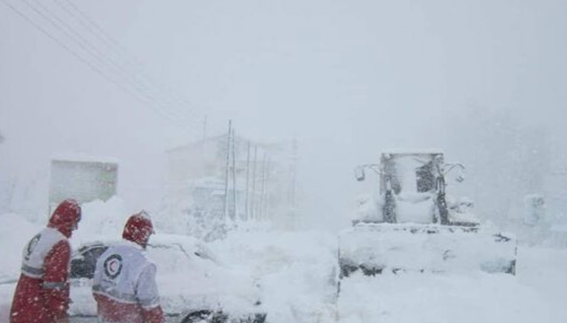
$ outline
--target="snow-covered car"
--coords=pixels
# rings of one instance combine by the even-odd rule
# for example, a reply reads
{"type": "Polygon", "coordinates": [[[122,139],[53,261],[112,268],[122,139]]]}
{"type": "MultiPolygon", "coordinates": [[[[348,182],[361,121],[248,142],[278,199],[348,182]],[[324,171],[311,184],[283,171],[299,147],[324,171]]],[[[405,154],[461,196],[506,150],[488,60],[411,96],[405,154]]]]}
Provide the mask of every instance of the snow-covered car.
{"type": "MultiPolygon", "coordinates": [[[[157,264],[157,282],[160,293],[161,305],[167,315],[182,323],[201,322],[236,322],[261,323],[265,321],[267,315],[262,312],[259,288],[249,276],[230,269],[194,239],[186,236],[157,234],[152,237],[146,251],[147,257],[157,264]]],[[[110,241],[85,243],[75,251],[71,263],[71,294],[73,302],[69,311],[71,315],[85,317],[96,315],[96,305],[91,293],[92,279],[97,258],[111,245],[116,242],[110,241]]]]}

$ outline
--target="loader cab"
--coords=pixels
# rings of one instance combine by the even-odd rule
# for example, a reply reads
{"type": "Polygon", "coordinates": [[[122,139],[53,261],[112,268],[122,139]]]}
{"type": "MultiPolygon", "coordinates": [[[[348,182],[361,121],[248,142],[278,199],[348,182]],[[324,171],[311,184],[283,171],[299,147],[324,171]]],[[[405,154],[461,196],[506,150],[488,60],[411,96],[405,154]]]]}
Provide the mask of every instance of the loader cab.
{"type": "Polygon", "coordinates": [[[380,163],[380,193],[383,205],[381,209],[383,223],[401,223],[406,222],[427,224],[440,222],[444,224],[448,222],[447,208],[444,202],[443,154],[438,152],[424,152],[420,153],[382,153],[380,163]]]}
{"type": "Polygon", "coordinates": [[[374,202],[366,200],[361,201],[353,219],[353,225],[360,223],[408,223],[477,226],[478,221],[466,206],[461,198],[454,199],[448,204],[446,194],[446,175],[453,177],[456,182],[464,181],[464,167],[460,164],[445,164],[443,152],[435,151],[420,151],[416,152],[391,152],[381,153],[380,164],[368,164],[358,166],[355,170],[355,176],[357,180],[365,180],[364,170],[372,170],[379,176],[379,195],[374,198],[374,202]]]}
{"type": "Polygon", "coordinates": [[[442,173],[444,158],[442,153],[383,153],[381,157],[380,166],[381,170],[380,175],[380,193],[383,194],[390,189],[396,195],[404,193],[432,193],[439,189],[438,181],[442,180],[443,173],[442,173]]]}

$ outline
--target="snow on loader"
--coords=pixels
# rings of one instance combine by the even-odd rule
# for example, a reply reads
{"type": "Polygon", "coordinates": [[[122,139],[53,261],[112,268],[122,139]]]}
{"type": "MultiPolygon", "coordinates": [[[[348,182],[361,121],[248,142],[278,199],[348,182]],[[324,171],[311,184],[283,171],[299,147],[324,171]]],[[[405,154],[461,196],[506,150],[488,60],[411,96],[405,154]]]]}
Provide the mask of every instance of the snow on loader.
{"type": "MultiPolygon", "coordinates": [[[[342,232],[339,238],[339,254],[340,278],[343,279],[358,271],[366,275],[375,275],[387,272],[459,272],[478,269],[486,272],[515,274],[516,252],[516,241],[514,237],[482,224],[471,213],[472,203],[466,199],[452,200],[446,194],[446,176],[452,169],[465,170],[461,164],[445,164],[443,154],[438,152],[383,153],[379,164],[364,165],[357,167],[355,174],[359,182],[365,179],[364,170],[374,170],[380,178],[380,193],[376,196],[359,201],[356,218],[353,222],[353,227],[342,232]]],[[[456,181],[462,181],[462,176],[457,176],[456,181]]]]}

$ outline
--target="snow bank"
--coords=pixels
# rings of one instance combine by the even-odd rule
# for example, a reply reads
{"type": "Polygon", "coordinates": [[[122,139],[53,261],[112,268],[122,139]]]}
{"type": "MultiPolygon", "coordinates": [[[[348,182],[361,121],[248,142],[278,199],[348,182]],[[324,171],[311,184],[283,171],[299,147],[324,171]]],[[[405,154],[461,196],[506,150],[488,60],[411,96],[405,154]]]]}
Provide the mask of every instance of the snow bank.
{"type": "Polygon", "coordinates": [[[268,314],[268,319],[271,323],[286,322],[333,322],[336,314],[335,307],[337,285],[336,281],[338,269],[336,255],[336,237],[332,234],[321,232],[293,232],[272,231],[268,232],[231,232],[227,239],[215,242],[211,246],[216,252],[224,256],[225,261],[229,261],[235,269],[249,274],[261,286],[264,308],[268,314]]]}
{"type": "Polygon", "coordinates": [[[563,322],[564,316],[543,299],[529,287],[518,284],[515,277],[503,274],[495,275],[478,273],[469,275],[406,274],[402,275],[387,274],[374,277],[356,275],[342,283],[339,305],[340,321],[344,323],[375,322],[390,323],[431,323],[458,322],[462,323],[541,322],[563,322]]]}
{"type": "Polygon", "coordinates": [[[82,218],[79,225],[79,229],[74,232],[71,242],[74,249],[86,242],[90,242],[100,240],[120,240],[121,238],[124,225],[131,214],[127,213],[124,201],[117,197],[113,197],[105,202],[99,200],[82,204],[82,218]]]}
{"type": "Polygon", "coordinates": [[[481,322],[490,323],[512,322],[517,323],[527,323],[538,322],[557,323],[564,322],[567,315],[567,308],[563,305],[567,299],[567,252],[563,250],[520,248],[517,276],[501,274],[489,274],[478,272],[465,275],[453,274],[420,274],[410,273],[399,275],[388,273],[374,277],[363,276],[356,274],[341,283],[341,295],[338,304],[340,323],[372,322],[393,323],[442,323],[446,322],[475,323],[481,322]]]}

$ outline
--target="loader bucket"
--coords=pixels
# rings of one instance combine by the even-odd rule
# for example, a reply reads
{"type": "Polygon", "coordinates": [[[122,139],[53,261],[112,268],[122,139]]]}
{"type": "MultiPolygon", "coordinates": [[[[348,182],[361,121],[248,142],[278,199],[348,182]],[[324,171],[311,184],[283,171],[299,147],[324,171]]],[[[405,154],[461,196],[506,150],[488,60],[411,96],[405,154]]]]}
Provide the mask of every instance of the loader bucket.
{"type": "Polygon", "coordinates": [[[341,271],[339,278],[343,279],[356,272],[360,272],[366,275],[375,275],[390,271],[394,273],[409,272],[464,272],[474,270],[479,270],[491,273],[500,273],[515,274],[516,250],[516,241],[513,236],[490,229],[476,226],[437,225],[373,223],[362,223],[342,232],[339,238],[339,263],[341,271]]]}

